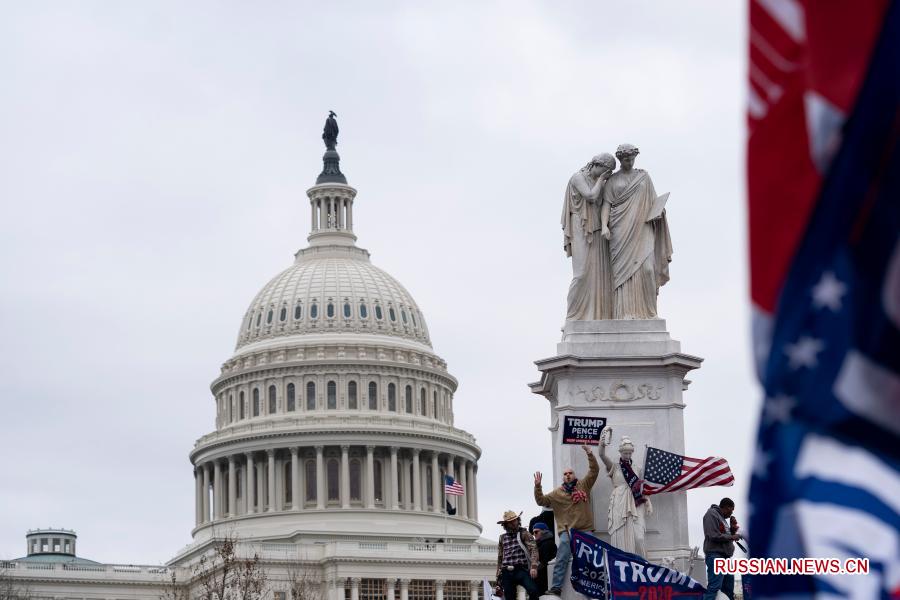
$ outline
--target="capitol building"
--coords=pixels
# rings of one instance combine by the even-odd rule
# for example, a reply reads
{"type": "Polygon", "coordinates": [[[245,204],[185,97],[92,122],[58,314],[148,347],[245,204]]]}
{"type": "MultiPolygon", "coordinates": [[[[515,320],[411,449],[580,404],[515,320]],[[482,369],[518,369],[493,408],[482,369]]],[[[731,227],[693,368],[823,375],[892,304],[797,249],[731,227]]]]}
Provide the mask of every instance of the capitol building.
{"type": "Polygon", "coordinates": [[[478,600],[483,578],[494,579],[497,543],[480,538],[477,479],[480,450],[472,435],[454,426],[453,403],[457,382],[433,347],[424,313],[401,283],[371,263],[369,252],[356,244],[354,212],[357,190],[346,183],[333,142],[325,153],[323,170],[309,190],[309,246],[296,252],[294,262],[263,286],[240,319],[236,347],[211,385],[215,409],[215,429],[200,437],[190,452],[195,484],[193,540],[165,565],[141,566],[97,563],[76,555],[76,532],[61,529],[28,531],[25,557],[0,564],[3,575],[35,600],[121,600],[162,598],[173,575],[195,596],[191,583],[196,564],[226,538],[236,540],[240,556],[260,556],[274,600],[289,600],[288,572],[302,567],[322,600],[478,600]],[[448,475],[463,488],[463,495],[446,495],[445,484],[448,475]]]}

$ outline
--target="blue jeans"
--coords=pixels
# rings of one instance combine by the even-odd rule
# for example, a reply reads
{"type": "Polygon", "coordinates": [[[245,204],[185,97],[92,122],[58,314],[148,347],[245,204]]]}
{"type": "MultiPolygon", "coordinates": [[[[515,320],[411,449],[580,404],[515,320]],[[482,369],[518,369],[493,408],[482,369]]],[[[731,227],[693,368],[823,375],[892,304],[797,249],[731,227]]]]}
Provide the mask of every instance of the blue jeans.
{"type": "Polygon", "coordinates": [[[734,600],[734,576],[730,574],[721,574],[715,573],[714,566],[714,560],[717,558],[728,558],[722,553],[711,552],[706,555],[705,559],[707,574],[707,585],[703,600],[715,600],[718,591],[720,591],[730,599],[734,600]]]}
{"type": "Polygon", "coordinates": [[[559,539],[558,548],[552,575],[552,579],[550,589],[562,589],[564,581],[566,570],[571,560],[571,552],[568,531],[564,531],[559,534],[559,539]]]}

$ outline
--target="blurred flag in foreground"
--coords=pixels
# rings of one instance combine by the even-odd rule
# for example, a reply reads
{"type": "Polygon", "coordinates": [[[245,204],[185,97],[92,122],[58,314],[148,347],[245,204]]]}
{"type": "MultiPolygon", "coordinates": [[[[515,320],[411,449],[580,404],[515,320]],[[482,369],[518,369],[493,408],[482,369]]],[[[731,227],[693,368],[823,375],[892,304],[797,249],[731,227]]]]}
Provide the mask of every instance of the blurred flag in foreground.
{"type": "Polygon", "coordinates": [[[787,576],[754,576],[754,598],[900,598],[900,2],[888,0],[751,0],[749,37],[748,186],[752,302],[754,307],[754,351],[765,394],[750,492],[750,536],[753,555],[769,557],[868,557],[872,563],[869,575],[787,576]]]}

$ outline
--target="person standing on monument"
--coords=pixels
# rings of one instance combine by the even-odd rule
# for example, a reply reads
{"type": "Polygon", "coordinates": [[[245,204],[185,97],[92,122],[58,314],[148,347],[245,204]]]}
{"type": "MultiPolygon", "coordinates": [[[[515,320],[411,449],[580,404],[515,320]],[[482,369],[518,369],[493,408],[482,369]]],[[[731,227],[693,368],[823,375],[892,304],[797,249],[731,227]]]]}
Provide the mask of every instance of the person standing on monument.
{"type": "Polygon", "coordinates": [[[608,319],[612,318],[611,297],[611,277],[609,243],[601,233],[600,210],[604,187],[615,166],[615,159],[607,152],[595,157],[571,177],[565,191],[561,222],[564,234],[564,248],[567,256],[572,257],[573,275],[568,294],[566,320],[593,320],[608,319]]]}
{"type": "Polygon", "coordinates": [[[547,568],[549,564],[557,555],[557,547],[555,542],[554,535],[546,524],[542,522],[538,522],[534,524],[532,531],[537,544],[539,559],[538,571],[536,581],[539,593],[544,594],[549,588],[548,572],[547,568]]]}
{"type": "Polygon", "coordinates": [[[623,435],[619,448],[620,457],[616,465],[606,455],[607,438],[601,434],[600,445],[600,457],[612,482],[613,489],[610,495],[608,518],[608,531],[610,538],[610,544],[620,549],[646,558],[646,551],[644,543],[646,525],[645,516],[652,513],[652,506],[649,499],[642,494],[643,483],[641,469],[633,464],[632,458],[634,450],[634,446],[629,437],[623,435]]]}
{"type": "Polygon", "coordinates": [[[545,496],[542,489],[542,472],[534,472],[534,495],[537,505],[551,508],[554,512],[559,540],[557,556],[548,593],[560,597],[566,571],[571,559],[571,553],[568,529],[575,529],[590,532],[594,531],[594,521],[590,501],[590,493],[599,473],[599,463],[588,445],[581,446],[587,457],[589,465],[588,473],[581,479],[576,478],[573,468],[568,467],[563,470],[563,483],[545,496]]]}
{"type": "Polygon", "coordinates": [[[617,148],[616,155],[620,162],[620,170],[613,174],[604,187],[600,218],[601,233],[609,242],[612,276],[612,319],[651,319],[657,317],[657,297],[659,288],[669,280],[669,264],[672,254],[672,244],[665,212],[661,207],[662,198],[658,199],[649,175],[645,170],[632,168],[639,149],[631,144],[622,144],[617,148]]]}
{"type": "Polygon", "coordinates": [[[498,543],[498,555],[496,579],[498,588],[502,589],[504,598],[508,600],[515,600],[517,586],[521,585],[526,591],[530,600],[538,600],[540,594],[535,582],[539,560],[538,550],[534,537],[521,524],[521,512],[517,514],[511,510],[506,510],[499,524],[503,526],[504,532],[501,536],[498,543]]]}
{"type": "Polygon", "coordinates": [[[719,558],[729,558],[733,555],[735,547],[734,542],[740,540],[742,536],[737,533],[738,527],[736,520],[732,515],[735,507],[734,501],[727,497],[722,499],[718,505],[711,505],[703,518],[704,543],[703,548],[707,573],[707,586],[704,600],[714,600],[719,590],[730,599],[734,599],[734,576],[730,574],[718,574],[714,568],[714,559],[719,558]]]}

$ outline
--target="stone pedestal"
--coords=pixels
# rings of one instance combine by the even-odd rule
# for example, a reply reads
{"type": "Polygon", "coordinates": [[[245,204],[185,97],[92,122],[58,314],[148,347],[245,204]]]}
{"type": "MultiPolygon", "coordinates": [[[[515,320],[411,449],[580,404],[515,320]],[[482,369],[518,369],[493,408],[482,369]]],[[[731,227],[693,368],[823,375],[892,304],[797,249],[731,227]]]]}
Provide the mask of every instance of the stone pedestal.
{"type": "MultiPolygon", "coordinates": [[[[579,445],[561,445],[562,417],[568,415],[605,417],[614,433],[606,454],[615,464],[618,460],[618,446],[622,435],[628,435],[635,445],[634,463],[643,467],[647,445],[684,455],[683,392],[690,382],[684,378],[689,371],[700,367],[702,359],[681,353],[679,342],[670,338],[663,319],[635,320],[567,321],[555,357],[535,361],[542,378],[529,386],[532,391],[545,397],[550,403],[550,430],[553,453],[553,479],[544,477],[545,492],[562,481],[562,470],[571,465],[580,478],[587,472],[587,459],[579,445]]],[[[675,558],[675,568],[686,571],[690,552],[685,492],[652,495],[653,514],[647,518],[646,545],[649,560],[659,563],[666,557],[675,558]]],[[[607,541],[608,502],[612,486],[601,460],[601,472],[591,496],[596,531],[607,541]]]]}

